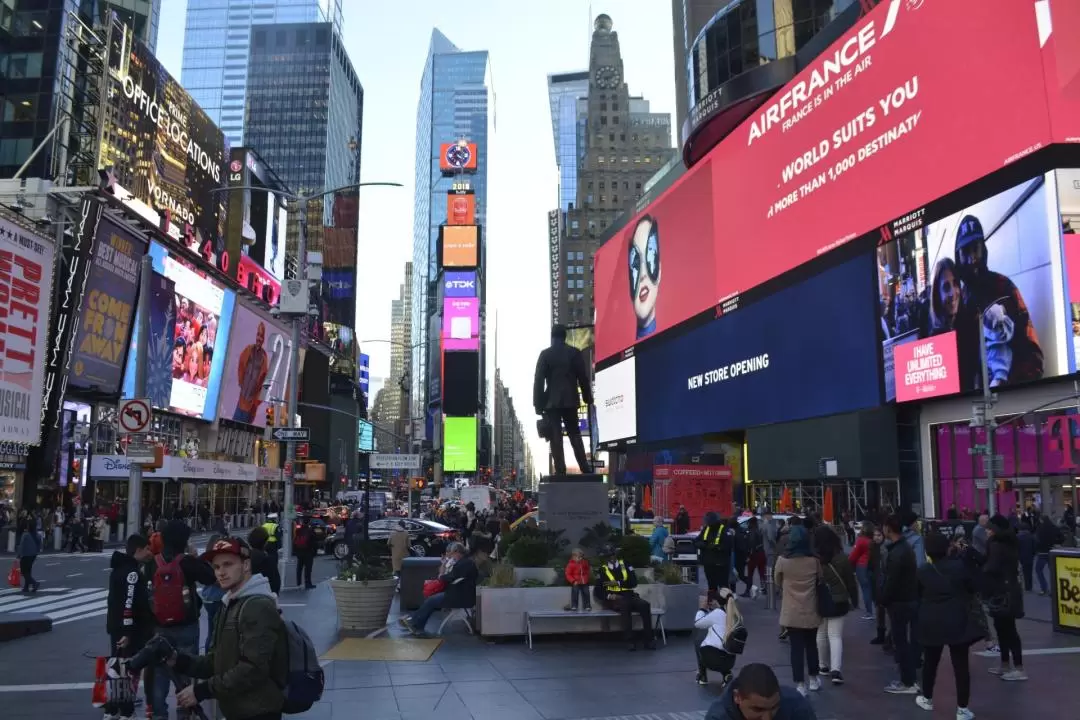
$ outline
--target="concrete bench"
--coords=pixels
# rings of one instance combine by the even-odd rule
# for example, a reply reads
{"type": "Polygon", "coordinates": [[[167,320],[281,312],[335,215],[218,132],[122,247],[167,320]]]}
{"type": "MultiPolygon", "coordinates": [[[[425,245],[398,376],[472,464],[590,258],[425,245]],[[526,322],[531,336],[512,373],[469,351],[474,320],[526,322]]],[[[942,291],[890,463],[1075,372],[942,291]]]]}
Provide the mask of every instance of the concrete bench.
{"type": "MultiPolygon", "coordinates": [[[[544,610],[525,611],[526,630],[528,647],[533,649],[532,623],[533,619],[567,619],[598,618],[607,619],[620,617],[620,613],[605,609],[599,609],[590,611],[544,610]]],[[[655,621],[654,630],[659,631],[662,641],[666,646],[666,634],[663,622],[663,617],[665,613],[664,609],[653,608],[651,614],[655,621]]],[[[575,632],[588,632],[579,630],[575,632]]],[[[637,617],[636,613],[631,617],[637,617]]],[[[607,631],[607,627],[602,630],[607,631]]]]}

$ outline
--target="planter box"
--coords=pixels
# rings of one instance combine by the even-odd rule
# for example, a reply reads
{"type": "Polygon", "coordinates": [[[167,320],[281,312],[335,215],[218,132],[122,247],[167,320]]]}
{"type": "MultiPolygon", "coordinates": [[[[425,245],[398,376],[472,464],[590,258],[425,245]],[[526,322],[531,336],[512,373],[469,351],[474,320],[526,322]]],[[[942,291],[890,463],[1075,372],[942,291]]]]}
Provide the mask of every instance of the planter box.
{"type": "Polygon", "coordinates": [[[698,585],[685,583],[678,585],[663,585],[664,591],[666,613],[664,617],[665,628],[670,631],[680,631],[693,630],[696,613],[699,608],[699,597],[700,589],[698,585]]]}
{"type": "Polygon", "coordinates": [[[534,568],[514,567],[515,583],[520,586],[524,580],[538,580],[542,582],[546,585],[550,585],[557,577],[557,571],[553,568],[534,568]]]}
{"type": "Polygon", "coordinates": [[[386,626],[389,613],[395,594],[396,580],[392,578],[385,580],[377,580],[353,582],[336,580],[330,582],[337,610],[339,629],[350,633],[368,633],[386,626]]]}
{"type": "MultiPolygon", "coordinates": [[[[477,608],[478,612],[478,633],[483,636],[517,636],[526,634],[525,615],[526,611],[561,610],[570,600],[570,587],[496,588],[483,587],[478,590],[477,608]]],[[[586,617],[562,619],[548,623],[534,624],[533,634],[572,632],[598,632],[610,626],[611,618],[586,617]]],[[[666,609],[666,597],[663,585],[648,584],[637,587],[637,592],[655,608],[666,609]]]]}

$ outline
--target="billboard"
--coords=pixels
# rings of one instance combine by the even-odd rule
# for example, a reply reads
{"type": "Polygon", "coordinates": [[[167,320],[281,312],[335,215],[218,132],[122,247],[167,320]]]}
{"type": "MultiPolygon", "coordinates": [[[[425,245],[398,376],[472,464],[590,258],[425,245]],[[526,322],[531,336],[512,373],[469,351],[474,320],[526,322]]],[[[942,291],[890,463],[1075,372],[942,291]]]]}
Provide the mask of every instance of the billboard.
{"type": "Polygon", "coordinates": [[[708,154],[708,162],[699,163],[597,252],[597,358],[616,355],[647,331],[655,319],[655,333],[803,264],[885,223],[1036,151],[1052,141],[1044,68],[1035,3],[1023,2],[998,3],[990,14],[982,0],[922,2],[890,0],[880,3],[708,154]],[[712,235],[673,239],[661,217],[657,244],[656,280],[649,274],[647,241],[636,273],[653,281],[630,314],[628,238],[643,215],[660,214],[673,197],[709,185],[695,177],[711,173],[712,235]],[[713,286],[699,289],[696,282],[708,282],[708,272],[682,277],[671,271],[681,252],[714,265],[713,286]],[[964,48],[942,63],[942,48],[955,48],[957,28],[963,28],[964,48]],[[666,294],[675,285],[680,298],[669,305],[666,294]],[[993,122],[984,121],[987,107],[993,107],[993,122]]]}
{"type": "Polygon", "coordinates": [[[440,239],[439,250],[440,266],[448,268],[474,268],[478,266],[479,239],[479,225],[461,226],[445,225],[440,227],[440,239]]]}
{"type": "Polygon", "coordinates": [[[448,271],[444,273],[444,298],[474,298],[478,296],[477,289],[477,273],[474,271],[448,271]]]}
{"type": "Polygon", "coordinates": [[[937,219],[920,212],[914,229],[897,234],[877,249],[877,298],[887,400],[909,401],[981,389],[980,333],[985,336],[991,389],[1070,373],[1062,268],[1062,234],[1053,174],[1033,178],[937,219]]]}
{"type": "Polygon", "coordinates": [[[69,365],[69,383],[73,386],[112,394],[118,391],[123,373],[137,293],[140,261],[146,250],[146,242],[121,228],[104,215],[98,224],[96,242],[86,278],[81,310],[69,365]]]}
{"type": "MultiPolygon", "coordinates": [[[[236,278],[241,286],[249,287],[241,278],[241,273],[249,275],[254,271],[243,266],[255,265],[278,282],[284,279],[284,266],[286,231],[286,200],[280,192],[279,183],[272,172],[253,150],[246,148],[232,148],[227,171],[227,184],[232,189],[228,194],[228,215],[224,246],[227,268],[223,268],[230,277],[236,278]]],[[[255,295],[262,297],[256,288],[255,295]]]]}
{"type": "Polygon", "coordinates": [[[461,141],[452,143],[441,143],[439,153],[440,170],[445,174],[470,173],[477,170],[478,155],[476,143],[461,141]]]}
{"type": "Polygon", "coordinates": [[[273,403],[279,405],[286,401],[286,387],[290,364],[291,332],[243,305],[237,305],[228,340],[228,352],[224,369],[224,379],[220,393],[219,416],[259,427],[266,427],[266,404],[273,403]]]}
{"type": "MultiPolygon", "coordinates": [[[[357,229],[355,225],[349,227],[328,227],[324,228],[322,292],[328,306],[328,316],[324,317],[324,321],[351,327],[355,325],[357,258],[357,248],[358,238],[357,229]]],[[[343,198],[335,203],[335,207],[346,203],[350,198],[343,198]]]]}
{"type": "Polygon", "coordinates": [[[477,417],[458,417],[444,416],[443,423],[443,472],[475,472],[477,467],[477,417]]]}
{"type": "Polygon", "coordinates": [[[478,412],[480,400],[480,354],[476,352],[444,352],[442,356],[442,411],[450,415],[472,415],[478,412]]]}
{"type": "Polygon", "coordinates": [[[444,351],[479,351],[479,314],[480,304],[478,298],[459,298],[449,297],[444,300],[442,318],[442,346],[444,351]]]}
{"type": "Polygon", "coordinates": [[[234,262],[225,245],[225,228],[228,193],[214,191],[224,187],[228,145],[223,134],[174,77],[168,73],[146,45],[132,38],[128,29],[124,51],[110,56],[109,83],[98,167],[105,171],[109,187],[122,200],[130,193],[133,207],[191,253],[228,274],[234,262]]]}
{"type": "Polygon", "coordinates": [[[1080,49],[1072,40],[1080,31],[1080,4],[1066,0],[1054,0],[1050,2],[1035,0],[1036,15],[1039,25],[1039,38],[1042,43],[1047,90],[1054,142],[1080,143],[1080,49]]]}
{"type": "MultiPolygon", "coordinates": [[[[840,413],[878,405],[881,393],[880,371],[872,328],[877,318],[867,303],[874,290],[867,276],[872,270],[872,254],[864,254],[749,304],[665,342],[636,348],[637,441],[653,442],[840,413]]],[[[606,432],[604,418],[598,417],[600,432],[606,432]]]]}
{"type": "Polygon", "coordinates": [[[447,217],[446,224],[451,225],[476,225],[476,198],[472,190],[464,190],[462,191],[451,191],[447,193],[447,217]]]}
{"type": "Polygon", "coordinates": [[[634,356],[597,372],[594,383],[594,395],[598,441],[602,444],[635,439],[637,435],[637,424],[636,361],[634,356]]]}
{"type": "Polygon", "coordinates": [[[374,452],[374,439],[373,426],[371,422],[361,419],[359,422],[358,451],[362,453],[370,453],[374,452]]]}
{"type": "Polygon", "coordinates": [[[368,395],[370,387],[370,373],[369,369],[370,363],[370,355],[361,352],[359,355],[359,360],[357,374],[357,384],[361,392],[368,395]]]}
{"type": "Polygon", "coordinates": [[[237,267],[236,279],[238,284],[246,289],[265,303],[272,306],[277,304],[281,294],[281,283],[268,271],[247,255],[241,255],[237,267]]]}
{"type": "Polygon", "coordinates": [[[49,242],[0,217],[0,314],[5,320],[0,326],[0,441],[36,445],[41,441],[47,347],[49,342],[50,300],[53,284],[54,246],[49,242]]]}
{"type": "MultiPolygon", "coordinates": [[[[172,334],[155,335],[148,346],[147,389],[159,409],[211,421],[216,417],[236,294],[222,287],[203,273],[156,242],[151,242],[149,252],[152,258],[155,272],[174,282],[175,299],[169,306],[159,302],[156,311],[170,313],[163,318],[151,317],[151,322],[172,326],[172,334]],[[167,404],[160,404],[167,397],[167,404]]],[[[140,341],[137,320],[125,373],[123,397],[134,398],[135,349],[140,341]]]]}

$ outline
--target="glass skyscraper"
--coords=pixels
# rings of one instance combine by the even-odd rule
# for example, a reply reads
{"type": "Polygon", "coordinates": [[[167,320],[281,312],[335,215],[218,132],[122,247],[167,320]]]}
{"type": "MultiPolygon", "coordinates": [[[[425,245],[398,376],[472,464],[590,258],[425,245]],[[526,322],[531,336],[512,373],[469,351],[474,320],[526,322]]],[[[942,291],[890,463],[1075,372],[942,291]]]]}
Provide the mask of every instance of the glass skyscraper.
{"type": "Polygon", "coordinates": [[[578,166],[584,151],[584,130],[589,84],[589,71],[567,73],[549,74],[548,85],[556,163],[560,173],[559,192],[559,209],[565,213],[570,204],[576,202],[578,166]]]}
{"type": "Polygon", "coordinates": [[[248,73],[248,58],[253,26],[267,24],[329,22],[339,35],[342,31],[342,0],[188,0],[181,77],[182,84],[214,122],[222,129],[232,146],[244,145],[244,118],[248,73]]]}
{"type": "MultiPolygon", "coordinates": [[[[475,174],[468,176],[476,197],[477,223],[482,225],[486,240],[487,181],[489,138],[494,134],[495,97],[488,51],[462,51],[434,28],[422,77],[416,120],[414,226],[412,293],[412,414],[414,418],[427,417],[429,404],[429,380],[439,354],[438,343],[432,341],[431,317],[436,313],[437,244],[440,225],[446,221],[446,194],[454,181],[441,175],[438,156],[440,144],[464,139],[477,144],[479,165],[475,174]]],[[[426,438],[431,440],[431,425],[428,421],[426,438]]],[[[481,385],[486,396],[486,379],[481,385]]],[[[486,366],[482,352],[481,367],[486,366]]]]}

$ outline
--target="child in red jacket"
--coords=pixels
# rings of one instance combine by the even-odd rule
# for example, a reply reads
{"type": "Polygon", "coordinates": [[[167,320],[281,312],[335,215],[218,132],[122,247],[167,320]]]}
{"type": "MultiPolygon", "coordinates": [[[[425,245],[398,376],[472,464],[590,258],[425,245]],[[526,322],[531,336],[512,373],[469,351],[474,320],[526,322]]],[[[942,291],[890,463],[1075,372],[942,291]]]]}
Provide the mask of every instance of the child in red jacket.
{"type": "Polygon", "coordinates": [[[563,608],[567,611],[577,611],[580,597],[585,611],[591,611],[590,587],[591,581],[591,569],[588,561],[580,548],[575,548],[572,552],[571,559],[568,563],[565,570],[565,577],[571,587],[571,603],[563,608]]]}

